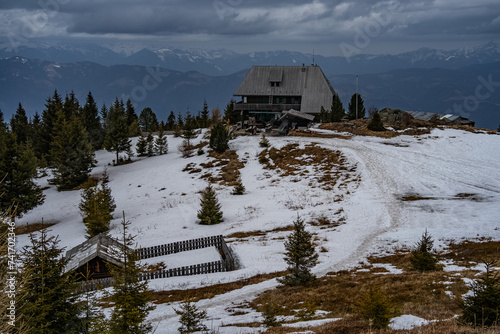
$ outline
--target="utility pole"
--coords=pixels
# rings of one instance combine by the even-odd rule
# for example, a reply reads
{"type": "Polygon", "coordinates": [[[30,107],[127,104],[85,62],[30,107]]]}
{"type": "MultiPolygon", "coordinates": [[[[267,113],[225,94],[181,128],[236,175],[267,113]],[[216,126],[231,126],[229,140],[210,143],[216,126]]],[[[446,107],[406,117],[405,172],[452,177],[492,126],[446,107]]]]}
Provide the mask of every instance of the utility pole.
{"type": "Polygon", "coordinates": [[[356,121],[358,117],[358,75],[356,75],[356,121]]]}

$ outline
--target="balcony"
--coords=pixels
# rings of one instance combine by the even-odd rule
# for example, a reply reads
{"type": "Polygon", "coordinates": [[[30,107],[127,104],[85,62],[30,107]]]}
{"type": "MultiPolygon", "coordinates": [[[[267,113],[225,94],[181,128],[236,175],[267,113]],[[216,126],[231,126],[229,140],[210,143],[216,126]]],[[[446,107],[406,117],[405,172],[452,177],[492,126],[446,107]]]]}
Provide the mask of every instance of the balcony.
{"type": "Polygon", "coordinates": [[[300,111],[301,107],[301,104],[257,104],[247,103],[245,104],[240,102],[234,104],[234,110],[239,111],[260,111],[279,112],[292,109],[300,111]]]}

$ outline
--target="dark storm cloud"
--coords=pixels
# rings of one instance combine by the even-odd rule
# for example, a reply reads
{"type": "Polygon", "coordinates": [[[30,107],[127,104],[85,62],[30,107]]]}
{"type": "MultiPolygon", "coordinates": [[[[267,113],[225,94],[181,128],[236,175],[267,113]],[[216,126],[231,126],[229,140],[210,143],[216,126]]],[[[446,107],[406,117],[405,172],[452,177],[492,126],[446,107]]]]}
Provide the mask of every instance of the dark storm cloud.
{"type": "Polygon", "coordinates": [[[500,32],[500,5],[497,0],[414,0],[366,0],[338,1],[316,0],[305,1],[287,0],[188,0],[85,0],[3,0],[0,4],[0,35],[19,33],[29,20],[38,20],[44,24],[39,24],[38,35],[79,36],[172,36],[194,40],[198,36],[204,36],[204,41],[219,40],[226,37],[237,38],[253,38],[271,45],[275,43],[327,43],[331,45],[352,41],[356,33],[365,29],[375,29],[372,38],[381,41],[421,41],[427,38],[449,40],[472,39],[476,36],[486,39],[497,39],[500,32]]]}

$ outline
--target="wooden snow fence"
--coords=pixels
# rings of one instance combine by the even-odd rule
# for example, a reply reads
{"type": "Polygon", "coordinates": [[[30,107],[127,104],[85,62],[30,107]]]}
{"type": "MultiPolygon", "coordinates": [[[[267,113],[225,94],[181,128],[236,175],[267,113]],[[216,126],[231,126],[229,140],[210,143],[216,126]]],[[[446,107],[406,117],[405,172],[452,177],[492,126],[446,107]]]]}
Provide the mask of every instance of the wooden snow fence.
{"type": "MultiPolygon", "coordinates": [[[[235,261],[231,251],[227,245],[222,235],[214,236],[183,241],[167,244],[137,249],[136,252],[140,260],[167,255],[187,251],[210,247],[217,247],[221,256],[221,260],[205,263],[161,270],[156,272],[142,273],[139,278],[140,281],[163,278],[197,275],[230,271],[235,270],[235,261]]],[[[80,288],[81,291],[93,291],[99,288],[105,288],[110,287],[113,283],[113,278],[104,278],[81,283],[80,288]]]]}

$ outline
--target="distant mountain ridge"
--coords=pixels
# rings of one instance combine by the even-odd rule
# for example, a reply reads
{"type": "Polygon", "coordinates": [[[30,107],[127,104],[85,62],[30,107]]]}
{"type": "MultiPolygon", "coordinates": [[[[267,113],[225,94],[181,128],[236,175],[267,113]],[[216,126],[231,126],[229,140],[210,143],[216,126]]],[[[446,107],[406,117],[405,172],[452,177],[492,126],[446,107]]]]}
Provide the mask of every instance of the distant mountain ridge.
{"type": "MultiPolygon", "coordinates": [[[[185,49],[170,47],[143,48],[138,50],[128,49],[122,45],[113,45],[105,46],[93,43],[68,43],[54,44],[33,42],[29,45],[21,46],[17,50],[0,49],[0,58],[7,58],[18,56],[33,59],[69,63],[85,61],[89,61],[104,65],[136,65],[168,68],[179,71],[196,71],[208,75],[228,75],[249,68],[254,65],[292,65],[311,64],[313,60],[313,55],[298,52],[286,51],[253,52],[244,54],[240,54],[226,49],[207,49],[195,48],[185,49]]],[[[361,54],[353,56],[348,59],[337,56],[327,57],[319,55],[314,55],[314,62],[322,67],[326,75],[355,74],[370,74],[406,68],[437,68],[456,69],[470,65],[490,63],[500,61],[500,44],[496,42],[490,42],[473,48],[464,48],[453,50],[440,50],[424,48],[395,55],[373,55],[361,54]]]]}
{"type": "MultiPolygon", "coordinates": [[[[21,101],[29,116],[37,111],[41,114],[46,99],[57,89],[63,95],[73,90],[82,105],[89,90],[94,96],[100,107],[104,102],[108,105],[117,97],[125,99],[130,98],[136,105],[137,113],[146,107],[151,107],[161,120],[165,120],[171,110],[176,113],[185,113],[188,108],[195,114],[201,109],[205,98],[210,108],[219,107],[223,109],[246,74],[248,69],[223,76],[212,76],[193,71],[182,72],[160,67],[133,65],[115,65],[107,66],[88,61],[72,63],[53,62],[19,57],[0,59],[0,107],[8,121],[21,101]]],[[[500,62],[477,64],[455,69],[431,68],[409,68],[359,75],[359,91],[365,102],[365,107],[375,106],[381,109],[385,107],[441,113],[453,113],[472,119],[480,127],[495,129],[500,125],[500,62]],[[476,96],[480,86],[481,95],[476,96]]],[[[355,76],[351,74],[327,75],[333,87],[339,95],[346,109],[350,99],[355,90],[355,76]]]]}

